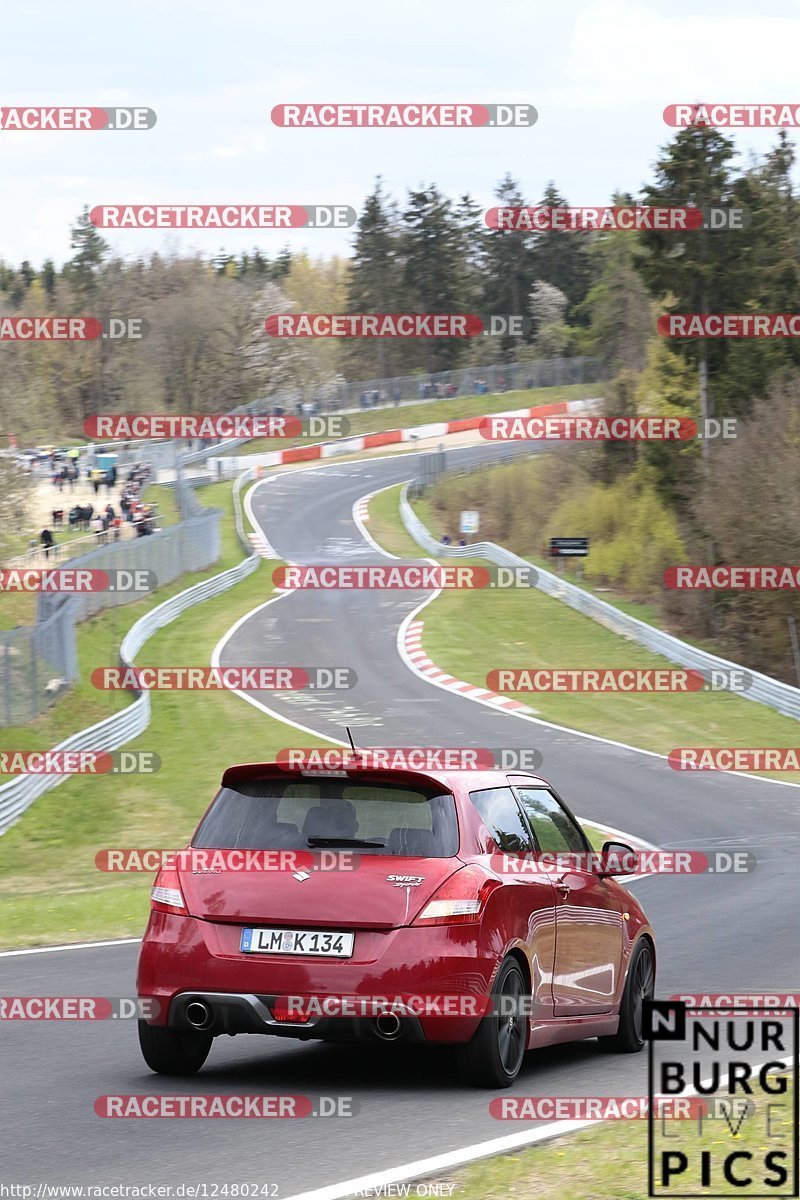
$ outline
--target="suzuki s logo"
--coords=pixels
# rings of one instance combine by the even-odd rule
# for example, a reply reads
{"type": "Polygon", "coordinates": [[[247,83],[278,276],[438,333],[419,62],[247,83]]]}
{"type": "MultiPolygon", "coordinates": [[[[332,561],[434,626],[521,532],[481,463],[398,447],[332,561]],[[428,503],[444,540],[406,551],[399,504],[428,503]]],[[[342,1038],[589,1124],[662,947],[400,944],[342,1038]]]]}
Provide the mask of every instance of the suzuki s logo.
{"type": "Polygon", "coordinates": [[[386,877],[387,881],[398,887],[413,887],[418,886],[425,881],[425,877],[406,875],[391,875],[386,877]]]}
{"type": "Polygon", "coordinates": [[[299,870],[293,873],[293,878],[301,882],[311,878],[311,874],[304,870],[299,870]]]}

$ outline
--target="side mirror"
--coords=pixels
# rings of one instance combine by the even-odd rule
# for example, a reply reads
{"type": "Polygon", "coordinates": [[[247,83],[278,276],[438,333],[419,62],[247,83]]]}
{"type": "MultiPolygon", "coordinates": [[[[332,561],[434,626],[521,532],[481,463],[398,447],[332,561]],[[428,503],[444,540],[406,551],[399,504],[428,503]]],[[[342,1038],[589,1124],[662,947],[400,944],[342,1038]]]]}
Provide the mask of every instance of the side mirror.
{"type": "Polygon", "coordinates": [[[638,856],[635,850],[627,844],[617,841],[609,840],[602,845],[603,862],[597,872],[600,877],[634,875],[638,869],[638,856]]]}

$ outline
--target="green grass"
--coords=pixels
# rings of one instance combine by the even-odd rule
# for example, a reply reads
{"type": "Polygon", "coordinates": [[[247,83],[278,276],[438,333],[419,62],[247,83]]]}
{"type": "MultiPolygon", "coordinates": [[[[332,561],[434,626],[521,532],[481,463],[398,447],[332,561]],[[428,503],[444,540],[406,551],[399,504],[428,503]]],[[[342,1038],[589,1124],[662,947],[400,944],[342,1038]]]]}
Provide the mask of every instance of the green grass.
{"type": "Polygon", "coordinates": [[[369,519],[366,526],[370,534],[382,548],[401,558],[420,558],[424,553],[407,532],[398,518],[398,507],[400,487],[394,486],[375,495],[368,505],[369,519]]]}
{"type": "MultiPolygon", "coordinates": [[[[602,850],[602,846],[607,840],[612,839],[612,834],[605,830],[601,830],[587,822],[581,822],[582,828],[594,850],[602,850]]],[[[624,841],[624,831],[616,831],[620,836],[624,841]]]]}
{"type": "Polygon", "coordinates": [[[37,602],[36,594],[31,592],[3,592],[0,596],[0,631],[13,629],[21,625],[29,625],[35,622],[37,602]]]}
{"type": "MultiPolygon", "coordinates": [[[[569,1137],[561,1137],[512,1154],[495,1156],[448,1174],[447,1183],[454,1185],[451,1195],[461,1200],[544,1200],[640,1200],[648,1195],[648,1123],[646,1119],[618,1119],[596,1124],[569,1137]]],[[[666,1139],[660,1133],[661,1124],[656,1121],[655,1151],[681,1149],[688,1154],[695,1171],[691,1179],[688,1173],[667,1190],[656,1185],[656,1194],[668,1197],[679,1190],[698,1196],[764,1194],[765,1187],[730,1187],[721,1176],[721,1163],[728,1154],[747,1150],[754,1155],[751,1174],[759,1183],[763,1175],[763,1157],[771,1149],[786,1149],[791,1143],[794,1080],[789,1075],[786,1096],[768,1095],[756,1087],[753,1097],[756,1111],[744,1118],[737,1131],[737,1118],[731,1118],[732,1130],[722,1118],[704,1120],[701,1133],[695,1120],[665,1121],[666,1139]],[[697,1183],[699,1151],[710,1151],[715,1185],[704,1190],[697,1183]]],[[[524,1130],[523,1121],[497,1120],[497,1137],[524,1130]]],[[[745,1160],[732,1164],[735,1173],[745,1160]]],[[[791,1151],[786,1164],[791,1172],[791,1151]]]]}
{"type": "MultiPolygon", "coordinates": [[[[20,821],[0,840],[0,904],[3,914],[0,946],[7,948],[140,935],[146,922],[151,875],[113,875],[97,871],[93,860],[100,849],[122,847],[175,849],[185,845],[230,762],[267,759],[293,740],[291,730],[233,695],[213,692],[152,692],[153,720],[148,729],[125,749],[155,752],[163,760],[159,773],[121,778],[72,778],[38,800],[20,821]]],[[[213,645],[232,623],[268,596],[267,569],[263,567],[228,594],[197,607],[157,634],[138,656],[139,665],[207,662],[213,645]]],[[[599,849],[609,835],[588,824],[583,826],[594,848],[599,849]]],[[[307,745],[326,745],[322,740],[305,735],[307,745]]]]}
{"type": "Polygon", "coordinates": [[[160,529],[179,523],[181,519],[181,514],[177,505],[175,491],[173,487],[151,484],[144,490],[142,496],[143,502],[154,506],[158,515],[157,524],[160,529]]]}
{"type": "MultiPolygon", "coordinates": [[[[346,415],[351,427],[347,436],[358,436],[363,434],[476,416],[537,405],[556,403],[570,399],[594,398],[602,387],[600,382],[521,390],[475,396],[464,396],[356,412],[346,415]]],[[[309,439],[270,439],[262,438],[253,440],[236,452],[241,455],[260,453],[302,443],[309,439]]]]}
{"type": "MultiPolygon", "coordinates": [[[[437,667],[478,686],[486,686],[487,672],[500,668],[668,668],[675,664],[616,634],[534,588],[500,590],[447,590],[424,610],[423,646],[437,667]]],[[[724,692],[706,692],[662,694],[636,693],[520,693],[510,693],[544,720],[661,753],[683,746],[797,746],[799,724],[767,707],[724,692]]],[[[381,503],[381,524],[406,536],[397,509],[400,487],[375,498],[381,503]]],[[[798,782],[793,773],[770,773],[798,782]]],[[[422,505],[420,516],[429,515],[422,505]]]]}
{"type": "MultiPolygon", "coordinates": [[[[162,768],[156,774],[121,777],[74,777],[41,798],[0,841],[0,895],[4,899],[3,943],[11,946],[129,935],[141,932],[151,877],[108,876],[95,869],[94,858],[99,849],[117,846],[175,848],[185,844],[215,790],[223,769],[233,761],[268,758],[287,742],[288,730],[232,694],[211,692],[152,692],[153,720],[145,733],[125,747],[159,754],[162,768]]],[[[270,586],[264,566],[235,589],[188,612],[149,641],[137,658],[138,665],[207,663],[214,645],[231,623],[269,596],[270,586]]]]}
{"type": "MultiPolygon", "coordinates": [[[[41,552],[24,564],[37,569],[62,566],[74,557],[92,551],[100,544],[95,536],[80,530],[72,531],[66,523],[62,528],[54,530],[58,552],[47,561],[41,552]]],[[[36,594],[5,592],[0,595],[0,631],[12,629],[19,625],[29,625],[36,622],[36,594]]],[[[149,485],[144,494],[145,502],[155,504],[158,514],[158,527],[164,528],[178,523],[181,518],[172,488],[149,485]]],[[[24,555],[28,552],[30,537],[19,535],[16,546],[8,550],[6,560],[17,555],[24,555]]],[[[63,498],[61,505],[67,512],[71,505],[63,498]]],[[[108,534],[108,543],[112,545],[112,536],[108,534]]]]}
{"type": "Polygon", "coordinates": [[[60,506],[64,508],[65,517],[63,526],[55,527],[50,520],[43,520],[36,526],[32,526],[28,533],[18,535],[7,540],[4,545],[3,565],[7,565],[13,559],[24,558],[24,565],[39,568],[57,566],[64,560],[86,552],[94,548],[97,543],[96,536],[82,529],[70,529],[66,515],[73,504],[63,502],[60,506]],[[49,559],[45,559],[39,538],[40,531],[46,527],[50,528],[54,535],[56,546],[49,559]],[[31,554],[31,542],[35,542],[36,555],[31,554]]]}

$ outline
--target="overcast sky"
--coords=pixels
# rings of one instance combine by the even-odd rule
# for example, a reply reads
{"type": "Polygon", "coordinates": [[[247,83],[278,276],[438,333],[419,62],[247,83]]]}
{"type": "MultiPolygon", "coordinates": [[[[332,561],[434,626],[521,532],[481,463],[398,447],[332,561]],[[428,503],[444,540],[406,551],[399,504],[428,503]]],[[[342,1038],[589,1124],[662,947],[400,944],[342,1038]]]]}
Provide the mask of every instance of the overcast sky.
{"type": "MultiPolygon", "coordinates": [[[[601,204],[619,187],[635,191],[648,180],[657,151],[673,134],[661,120],[664,106],[677,101],[800,102],[797,68],[800,21],[798,4],[729,0],[722,13],[716,0],[545,2],[534,0],[310,0],[292,5],[266,0],[139,0],[137,4],[40,0],[30,5],[5,5],[0,35],[1,105],[144,105],[157,110],[158,125],[145,132],[0,132],[0,257],[12,263],[69,257],[69,227],[83,203],[342,203],[360,209],[377,173],[401,201],[409,187],[435,182],[452,197],[468,191],[485,207],[491,204],[494,185],[507,170],[520,179],[528,199],[535,201],[552,178],[573,204],[601,204]],[[371,129],[291,130],[271,126],[270,109],[279,102],[370,101],[408,102],[533,103],[539,123],[528,129],[382,130],[371,129]]],[[[298,230],[289,232],[131,231],[104,235],[126,257],[172,247],[214,254],[223,246],[234,253],[257,244],[272,256],[285,244],[317,254],[348,253],[351,232],[298,230]]],[[[775,131],[743,130],[732,133],[741,153],[762,152],[775,140],[775,131]]]]}

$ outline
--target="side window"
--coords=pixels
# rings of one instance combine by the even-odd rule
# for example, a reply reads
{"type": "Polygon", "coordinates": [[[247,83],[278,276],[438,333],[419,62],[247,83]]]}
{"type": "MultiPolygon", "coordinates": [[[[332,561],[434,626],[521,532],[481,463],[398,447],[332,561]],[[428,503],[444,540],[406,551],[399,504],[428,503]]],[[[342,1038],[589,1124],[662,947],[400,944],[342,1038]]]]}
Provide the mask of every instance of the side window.
{"type": "Polygon", "coordinates": [[[561,806],[555,797],[546,789],[533,787],[519,787],[517,793],[532,829],[540,851],[545,852],[585,852],[586,844],[583,834],[561,806]]]}
{"type": "Polygon", "coordinates": [[[494,788],[469,793],[471,799],[501,851],[513,853],[526,852],[533,850],[530,836],[511,788],[494,788]]]}

